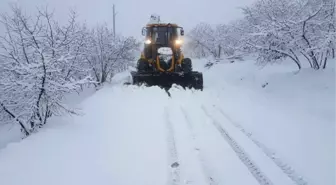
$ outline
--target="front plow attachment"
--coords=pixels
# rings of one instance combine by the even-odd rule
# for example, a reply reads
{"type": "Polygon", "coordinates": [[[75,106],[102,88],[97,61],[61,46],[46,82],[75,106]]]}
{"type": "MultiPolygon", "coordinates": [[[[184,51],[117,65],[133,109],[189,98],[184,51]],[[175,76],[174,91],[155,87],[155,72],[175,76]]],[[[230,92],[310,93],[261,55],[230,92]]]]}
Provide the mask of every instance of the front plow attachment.
{"type": "Polygon", "coordinates": [[[136,85],[141,85],[143,84],[147,86],[158,86],[165,89],[170,89],[174,83],[175,84],[181,86],[184,88],[194,89],[199,90],[203,90],[203,77],[202,73],[198,72],[182,73],[175,73],[153,72],[138,72],[132,71],[131,74],[133,83],[131,84],[136,85]]]}

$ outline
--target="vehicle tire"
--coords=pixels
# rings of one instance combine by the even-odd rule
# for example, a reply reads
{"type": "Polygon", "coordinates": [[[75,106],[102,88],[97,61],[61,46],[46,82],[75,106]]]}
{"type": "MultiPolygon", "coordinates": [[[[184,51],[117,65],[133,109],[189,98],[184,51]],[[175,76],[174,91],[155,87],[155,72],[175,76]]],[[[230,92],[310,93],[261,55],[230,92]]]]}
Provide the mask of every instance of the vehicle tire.
{"type": "Polygon", "coordinates": [[[147,60],[143,59],[139,59],[137,63],[137,70],[140,72],[146,72],[150,71],[150,69],[149,62],[147,60]]]}
{"type": "Polygon", "coordinates": [[[190,58],[185,58],[182,60],[182,64],[181,64],[183,72],[185,73],[189,73],[192,72],[192,62],[190,58]]]}

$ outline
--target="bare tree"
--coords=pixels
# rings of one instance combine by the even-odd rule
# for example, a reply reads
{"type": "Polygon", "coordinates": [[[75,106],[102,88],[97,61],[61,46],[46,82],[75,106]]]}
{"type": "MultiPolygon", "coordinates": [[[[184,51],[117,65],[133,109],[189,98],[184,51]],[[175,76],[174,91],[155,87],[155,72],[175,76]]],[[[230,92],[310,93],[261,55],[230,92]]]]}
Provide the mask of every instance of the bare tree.
{"type": "Polygon", "coordinates": [[[65,113],[76,113],[67,107],[63,102],[64,95],[77,89],[79,85],[88,82],[88,77],[81,76],[81,78],[74,76],[70,77],[70,72],[76,75],[75,71],[79,72],[77,56],[80,54],[76,52],[81,45],[76,42],[80,39],[78,36],[82,28],[76,24],[74,11],[72,12],[68,25],[61,27],[53,18],[53,14],[46,9],[42,10],[39,9],[36,17],[32,18],[24,14],[19,7],[12,5],[12,15],[4,14],[1,15],[1,23],[6,27],[6,34],[0,37],[0,45],[1,49],[0,58],[3,62],[0,65],[0,92],[0,100],[2,111],[0,115],[2,118],[6,117],[20,124],[23,130],[25,135],[29,135],[33,131],[47,123],[48,118],[52,115],[59,115],[65,113]]]}
{"type": "Polygon", "coordinates": [[[84,57],[89,66],[90,66],[91,72],[95,78],[97,85],[104,83],[111,76],[116,72],[120,72],[121,69],[126,69],[126,66],[130,65],[131,62],[134,61],[134,52],[138,50],[140,45],[134,38],[130,37],[126,37],[118,36],[114,37],[113,31],[107,28],[109,27],[102,25],[104,26],[99,26],[95,29],[91,30],[88,34],[89,35],[86,41],[87,45],[84,57]]]}
{"type": "Polygon", "coordinates": [[[215,34],[215,31],[209,24],[205,23],[200,23],[193,29],[192,29],[188,35],[188,38],[191,40],[187,43],[186,48],[189,52],[191,56],[200,57],[206,57],[211,56],[217,59],[219,55],[218,50],[218,46],[219,44],[215,34]]]}

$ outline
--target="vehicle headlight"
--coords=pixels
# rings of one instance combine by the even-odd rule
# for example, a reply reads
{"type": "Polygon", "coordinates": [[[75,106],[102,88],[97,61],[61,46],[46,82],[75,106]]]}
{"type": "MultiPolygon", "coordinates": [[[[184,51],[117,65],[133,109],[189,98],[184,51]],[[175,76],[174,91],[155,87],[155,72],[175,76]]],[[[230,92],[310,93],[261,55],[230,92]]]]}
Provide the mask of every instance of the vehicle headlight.
{"type": "Polygon", "coordinates": [[[151,40],[150,39],[146,39],[148,40],[145,40],[145,44],[151,44],[151,40]]]}
{"type": "Polygon", "coordinates": [[[184,42],[183,41],[179,39],[177,39],[176,41],[175,39],[175,44],[180,45],[184,42]]]}

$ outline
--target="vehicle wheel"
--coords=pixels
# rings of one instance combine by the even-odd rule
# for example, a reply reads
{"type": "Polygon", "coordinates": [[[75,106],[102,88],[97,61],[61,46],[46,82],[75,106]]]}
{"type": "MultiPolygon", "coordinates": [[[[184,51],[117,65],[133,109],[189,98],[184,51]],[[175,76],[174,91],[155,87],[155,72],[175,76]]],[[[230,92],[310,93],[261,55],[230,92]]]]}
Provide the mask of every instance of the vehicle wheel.
{"type": "Polygon", "coordinates": [[[145,72],[150,71],[150,69],[149,62],[147,60],[143,59],[139,59],[137,63],[137,70],[140,72],[145,72]]]}
{"type": "Polygon", "coordinates": [[[182,69],[184,73],[188,73],[192,72],[192,62],[190,58],[184,58],[181,65],[182,67],[182,69]]]}

